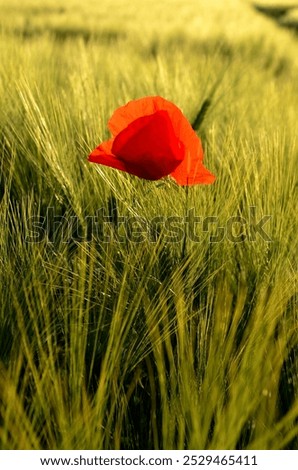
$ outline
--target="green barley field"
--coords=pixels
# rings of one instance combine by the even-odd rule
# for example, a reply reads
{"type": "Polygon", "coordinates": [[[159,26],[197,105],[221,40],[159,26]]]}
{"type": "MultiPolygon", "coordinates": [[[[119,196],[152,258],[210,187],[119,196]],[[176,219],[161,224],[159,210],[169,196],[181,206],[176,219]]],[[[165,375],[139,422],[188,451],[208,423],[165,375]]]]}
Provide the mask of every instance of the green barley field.
{"type": "Polygon", "coordinates": [[[67,0],[0,0],[0,336],[0,449],[298,449],[298,437],[297,222],[298,36],[244,0],[67,0]],[[151,182],[86,161],[89,153],[110,135],[106,123],[115,109],[130,100],[157,94],[179,105],[190,122],[198,121],[197,131],[203,143],[206,167],[217,176],[214,184],[183,188],[169,178],[151,182]]]}

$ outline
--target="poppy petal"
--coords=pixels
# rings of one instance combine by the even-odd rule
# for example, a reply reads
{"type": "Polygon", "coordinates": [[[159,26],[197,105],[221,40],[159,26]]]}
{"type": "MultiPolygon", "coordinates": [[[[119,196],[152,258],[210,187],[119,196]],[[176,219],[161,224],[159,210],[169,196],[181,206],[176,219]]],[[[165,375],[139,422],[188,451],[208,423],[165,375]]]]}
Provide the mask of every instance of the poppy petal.
{"type": "Polygon", "coordinates": [[[88,159],[91,162],[100,164],[124,171],[127,171],[126,167],[123,161],[122,161],[112,153],[112,146],[115,139],[111,139],[105,142],[104,142],[94,149],[89,156],[88,159]]]}
{"type": "Polygon", "coordinates": [[[182,162],[185,153],[184,146],[176,136],[170,119],[167,112],[163,111],[158,111],[151,115],[141,117],[136,119],[114,138],[114,142],[112,148],[112,153],[118,156],[131,169],[137,166],[137,174],[135,170],[133,173],[143,178],[157,180],[170,173],[182,162]]]}
{"type": "Polygon", "coordinates": [[[174,178],[179,185],[211,184],[215,181],[215,177],[209,170],[205,168],[199,156],[196,159],[191,157],[190,152],[182,162],[170,175],[173,179],[174,178]]]}
{"type": "Polygon", "coordinates": [[[108,123],[109,131],[115,136],[135,120],[141,117],[153,114],[157,111],[162,110],[167,111],[173,126],[175,132],[181,141],[188,140],[195,140],[197,137],[189,122],[178,107],[173,103],[159,96],[150,96],[128,102],[127,104],[116,109],[108,123]]]}
{"type": "Polygon", "coordinates": [[[159,96],[150,96],[127,102],[127,105],[122,106],[115,110],[108,123],[108,128],[114,136],[120,132],[136,119],[155,113],[156,111],[163,110],[167,111],[173,124],[175,131],[180,130],[181,121],[185,120],[187,122],[186,118],[178,107],[173,103],[159,96]]]}

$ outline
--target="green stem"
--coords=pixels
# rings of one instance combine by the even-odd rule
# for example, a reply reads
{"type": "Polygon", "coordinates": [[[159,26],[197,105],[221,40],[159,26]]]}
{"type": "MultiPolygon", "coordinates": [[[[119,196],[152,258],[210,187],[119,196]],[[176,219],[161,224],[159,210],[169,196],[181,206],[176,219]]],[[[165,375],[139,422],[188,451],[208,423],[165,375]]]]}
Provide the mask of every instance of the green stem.
{"type": "Polygon", "coordinates": [[[187,254],[187,245],[188,227],[187,216],[189,208],[189,187],[187,184],[185,192],[186,204],[185,216],[184,225],[184,232],[182,248],[181,259],[184,260],[187,254]]]}

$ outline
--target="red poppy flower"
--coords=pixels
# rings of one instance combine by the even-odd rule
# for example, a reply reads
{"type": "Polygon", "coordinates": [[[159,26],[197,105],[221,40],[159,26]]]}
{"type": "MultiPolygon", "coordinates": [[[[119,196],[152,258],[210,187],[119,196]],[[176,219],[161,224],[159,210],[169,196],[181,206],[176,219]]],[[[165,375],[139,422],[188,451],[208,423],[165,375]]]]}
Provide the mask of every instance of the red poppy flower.
{"type": "Polygon", "coordinates": [[[168,175],[174,178],[179,185],[204,184],[212,183],[215,178],[203,165],[203,152],[201,142],[189,123],[178,107],[172,103],[160,97],[147,97],[132,101],[117,109],[110,119],[108,125],[113,137],[99,145],[89,156],[88,161],[101,164],[130,173],[139,177],[151,180],[157,180],[168,175]]]}

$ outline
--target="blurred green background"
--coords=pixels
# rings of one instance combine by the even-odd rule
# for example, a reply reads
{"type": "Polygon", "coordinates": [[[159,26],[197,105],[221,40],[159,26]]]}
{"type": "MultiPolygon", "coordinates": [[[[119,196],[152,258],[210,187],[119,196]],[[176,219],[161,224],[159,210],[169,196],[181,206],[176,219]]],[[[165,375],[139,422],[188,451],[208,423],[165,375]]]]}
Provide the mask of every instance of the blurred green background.
{"type": "MultiPolygon", "coordinates": [[[[298,106],[296,8],[275,13],[270,2],[253,3],[244,0],[84,1],[0,1],[0,283],[0,447],[8,449],[297,449],[298,416],[297,287],[297,112],[298,106]],[[191,187],[188,193],[169,179],[151,183],[86,161],[91,150],[109,136],[107,121],[116,108],[131,99],[158,94],[176,103],[192,123],[204,103],[210,104],[198,131],[203,143],[206,166],[218,177],[213,185],[191,187]],[[209,233],[199,230],[200,242],[187,239],[169,242],[164,227],[151,226],[153,217],[184,217],[190,207],[201,217],[217,217],[209,233]],[[248,220],[253,206],[257,220],[270,216],[264,228],[269,237],[248,238],[255,224],[234,227],[234,236],[213,244],[210,236],[235,216],[248,220]],[[151,236],[137,244],[128,238],[119,242],[115,210],[119,216],[140,218],[148,225],[151,236]],[[98,233],[88,236],[88,217],[94,217],[101,208],[109,218],[110,242],[103,241],[101,219],[98,233]],[[56,225],[47,225],[50,207],[56,217],[56,225]],[[43,235],[32,243],[39,222],[43,235]],[[72,217],[79,221],[77,228],[69,225],[72,217]]],[[[287,6],[292,2],[277,2],[287,6]]]]}

